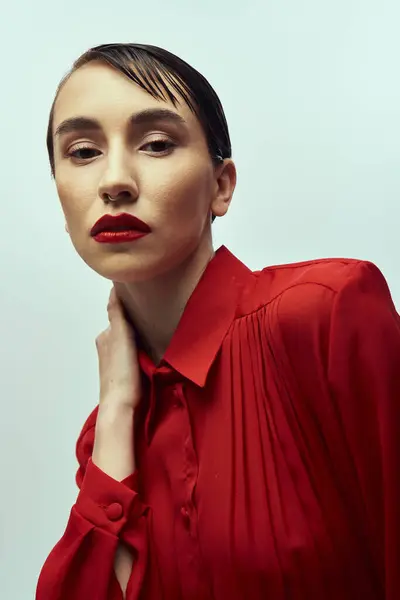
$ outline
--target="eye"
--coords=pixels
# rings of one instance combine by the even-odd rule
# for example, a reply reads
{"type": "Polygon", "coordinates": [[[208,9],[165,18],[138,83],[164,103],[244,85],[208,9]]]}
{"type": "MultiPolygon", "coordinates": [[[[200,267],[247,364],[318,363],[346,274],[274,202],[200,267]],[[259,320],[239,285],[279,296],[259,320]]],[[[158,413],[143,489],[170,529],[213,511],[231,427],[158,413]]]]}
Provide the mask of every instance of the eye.
{"type": "Polygon", "coordinates": [[[160,155],[164,155],[170,153],[176,146],[176,144],[167,139],[157,139],[159,140],[154,140],[147,143],[141,146],[140,150],[153,154],[160,155]]]}
{"type": "Polygon", "coordinates": [[[76,148],[68,152],[67,156],[72,158],[76,158],[78,160],[83,160],[83,161],[88,159],[93,158],[93,155],[90,155],[90,153],[100,152],[94,148],[93,148],[86,146],[80,146],[78,147],[74,147],[76,148]],[[83,156],[78,156],[78,153],[83,153],[83,156]]]}

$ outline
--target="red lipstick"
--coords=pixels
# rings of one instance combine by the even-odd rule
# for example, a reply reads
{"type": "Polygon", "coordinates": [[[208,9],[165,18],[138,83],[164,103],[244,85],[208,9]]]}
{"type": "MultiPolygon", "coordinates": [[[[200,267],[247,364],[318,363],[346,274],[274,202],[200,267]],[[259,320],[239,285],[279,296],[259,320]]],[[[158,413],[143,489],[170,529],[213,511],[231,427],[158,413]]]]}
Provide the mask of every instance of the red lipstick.
{"type": "Polygon", "coordinates": [[[102,216],[94,225],[91,230],[91,235],[97,242],[104,243],[116,243],[133,241],[150,233],[151,229],[148,225],[136,217],[127,213],[121,213],[115,216],[108,214],[102,216]]]}

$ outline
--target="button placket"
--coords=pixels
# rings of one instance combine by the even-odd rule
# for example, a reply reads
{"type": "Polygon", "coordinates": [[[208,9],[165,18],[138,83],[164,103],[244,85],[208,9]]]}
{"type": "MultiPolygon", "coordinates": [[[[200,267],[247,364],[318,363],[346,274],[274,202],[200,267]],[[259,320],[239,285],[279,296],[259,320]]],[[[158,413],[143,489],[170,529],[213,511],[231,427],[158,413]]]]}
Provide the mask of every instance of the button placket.
{"type": "Polygon", "coordinates": [[[179,382],[176,377],[165,389],[165,404],[167,408],[169,428],[168,435],[168,446],[165,451],[166,456],[165,462],[169,465],[170,481],[174,502],[174,531],[176,546],[177,565],[182,575],[182,597],[209,597],[209,591],[204,577],[202,557],[200,552],[197,519],[197,511],[194,501],[194,492],[198,471],[197,455],[194,449],[194,442],[190,416],[190,397],[186,388],[191,385],[183,381],[179,382]]]}

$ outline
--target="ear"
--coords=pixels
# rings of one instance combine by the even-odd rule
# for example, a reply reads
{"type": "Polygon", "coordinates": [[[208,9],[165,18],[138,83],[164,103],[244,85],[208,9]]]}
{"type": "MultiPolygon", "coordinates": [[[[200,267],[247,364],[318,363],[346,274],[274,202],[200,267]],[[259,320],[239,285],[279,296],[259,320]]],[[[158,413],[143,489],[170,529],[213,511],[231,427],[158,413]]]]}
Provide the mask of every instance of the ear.
{"type": "Polygon", "coordinates": [[[236,185],[237,177],[236,168],[232,159],[225,159],[223,163],[215,168],[216,174],[216,190],[214,198],[210,208],[213,214],[218,217],[224,216],[227,212],[229,208],[236,185]]]}

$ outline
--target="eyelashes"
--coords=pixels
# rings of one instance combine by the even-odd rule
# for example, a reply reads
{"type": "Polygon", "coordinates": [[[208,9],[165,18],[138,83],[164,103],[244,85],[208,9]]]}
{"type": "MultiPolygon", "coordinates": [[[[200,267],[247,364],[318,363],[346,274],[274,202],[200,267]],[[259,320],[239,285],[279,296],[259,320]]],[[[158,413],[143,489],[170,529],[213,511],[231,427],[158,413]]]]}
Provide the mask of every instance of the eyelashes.
{"type": "MultiPolygon", "coordinates": [[[[177,145],[169,139],[160,138],[146,143],[139,147],[139,151],[154,156],[160,156],[169,155],[175,149],[177,145]]],[[[67,152],[66,157],[82,162],[88,161],[96,157],[90,153],[98,153],[97,155],[102,154],[99,150],[90,146],[85,143],[81,143],[74,146],[67,152]],[[80,152],[85,156],[78,156],[80,152]]]]}
{"type": "Polygon", "coordinates": [[[74,158],[79,160],[83,160],[93,158],[93,156],[77,156],[78,153],[96,152],[100,152],[94,148],[88,147],[90,146],[81,145],[79,146],[78,146],[74,149],[71,150],[65,155],[69,158],[74,158]]]}

